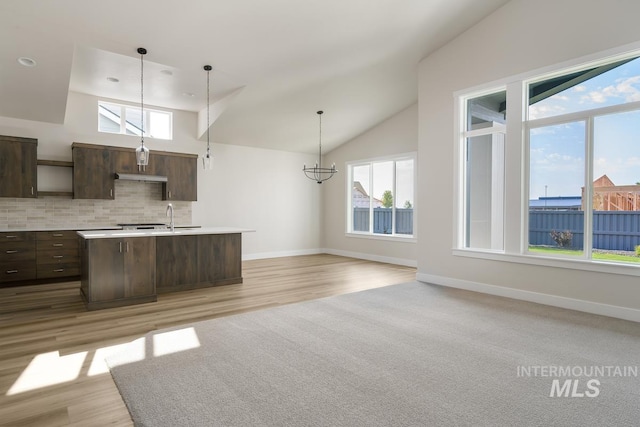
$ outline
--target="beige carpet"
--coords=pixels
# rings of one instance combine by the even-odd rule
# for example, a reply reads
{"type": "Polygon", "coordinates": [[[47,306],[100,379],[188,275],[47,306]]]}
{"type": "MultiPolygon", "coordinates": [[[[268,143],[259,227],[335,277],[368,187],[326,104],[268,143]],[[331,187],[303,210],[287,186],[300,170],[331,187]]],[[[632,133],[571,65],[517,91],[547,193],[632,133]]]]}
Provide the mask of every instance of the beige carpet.
{"type": "Polygon", "coordinates": [[[137,426],[423,426],[427,425],[520,426],[637,426],[640,422],[640,378],[633,374],[640,364],[640,324],[530,303],[418,283],[409,283],[228,317],[155,332],[131,344],[128,350],[107,358],[112,375],[137,426]],[[627,376],[616,376],[615,368],[624,369],[627,376]]]}

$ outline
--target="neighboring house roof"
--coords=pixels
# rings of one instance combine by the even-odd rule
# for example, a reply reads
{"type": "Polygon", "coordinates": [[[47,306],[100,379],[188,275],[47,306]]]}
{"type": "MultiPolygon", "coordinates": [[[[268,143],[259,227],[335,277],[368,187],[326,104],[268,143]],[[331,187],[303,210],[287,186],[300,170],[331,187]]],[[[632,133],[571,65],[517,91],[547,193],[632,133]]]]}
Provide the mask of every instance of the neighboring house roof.
{"type": "Polygon", "coordinates": [[[358,192],[362,195],[366,197],[368,197],[368,195],[366,191],[364,189],[362,185],[359,181],[354,181],[353,185],[353,189],[358,192]]]}
{"type": "Polygon", "coordinates": [[[529,208],[548,209],[581,209],[581,196],[556,196],[554,197],[541,197],[538,199],[534,199],[529,201],[529,208]]]}
{"type": "Polygon", "coordinates": [[[599,178],[595,180],[594,179],[593,186],[596,187],[610,187],[615,186],[615,185],[611,179],[605,174],[599,178]]]}
{"type": "MultiPolygon", "coordinates": [[[[367,205],[370,196],[367,193],[362,185],[359,181],[354,181],[353,186],[353,190],[352,197],[354,198],[367,199],[367,205]]],[[[382,207],[383,204],[382,201],[376,198],[373,198],[373,206],[374,208],[378,207],[382,207]]],[[[355,206],[358,207],[365,207],[363,206],[355,206]]]]}

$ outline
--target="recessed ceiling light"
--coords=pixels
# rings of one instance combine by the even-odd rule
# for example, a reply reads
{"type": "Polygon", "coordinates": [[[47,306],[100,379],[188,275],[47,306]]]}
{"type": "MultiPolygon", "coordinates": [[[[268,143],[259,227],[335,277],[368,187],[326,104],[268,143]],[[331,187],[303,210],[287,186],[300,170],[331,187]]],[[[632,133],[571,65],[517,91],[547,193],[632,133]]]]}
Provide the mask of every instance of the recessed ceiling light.
{"type": "Polygon", "coordinates": [[[173,74],[174,73],[170,70],[165,69],[160,71],[161,73],[168,76],[172,76],[173,74]]]}
{"type": "Polygon", "coordinates": [[[118,83],[119,81],[119,79],[115,77],[108,77],[106,78],[109,82],[118,83]]]}
{"type": "Polygon", "coordinates": [[[35,67],[37,63],[36,62],[34,59],[27,57],[20,57],[17,62],[26,67],[35,67]]]}
{"type": "Polygon", "coordinates": [[[195,97],[195,94],[194,93],[184,92],[183,95],[189,97],[195,97]]]}

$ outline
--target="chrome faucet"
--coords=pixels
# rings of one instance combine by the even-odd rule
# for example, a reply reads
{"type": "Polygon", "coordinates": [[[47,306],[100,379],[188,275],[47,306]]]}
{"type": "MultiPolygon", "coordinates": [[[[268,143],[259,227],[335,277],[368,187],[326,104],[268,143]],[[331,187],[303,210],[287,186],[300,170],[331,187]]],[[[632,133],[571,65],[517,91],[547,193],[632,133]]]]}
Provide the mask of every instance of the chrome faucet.
{"type": "Polygon", "coordinates": [[[170,229],[173,233],[174,229],[174,213],[173,206],[170,202],[167,207],[166,214],[168,216],[170,216],[170,229]]]}

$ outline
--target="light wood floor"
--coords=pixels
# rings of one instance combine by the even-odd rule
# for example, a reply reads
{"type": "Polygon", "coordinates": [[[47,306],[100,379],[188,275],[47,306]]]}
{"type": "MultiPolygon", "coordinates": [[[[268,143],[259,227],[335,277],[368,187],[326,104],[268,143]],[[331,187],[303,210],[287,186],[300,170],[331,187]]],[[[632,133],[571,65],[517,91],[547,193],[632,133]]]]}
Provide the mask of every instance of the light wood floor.
{"type": "Polygon", "coordinates": [[[79,295],[79,282],[0,289],[0,425],[56,426],[61,425],[90,426],[119,425],[132,426],[128,412],[109,373],[100,368],[102,357],[94,357],[99,349],[132,341],[156,329],[285,304],[406,282],[415,280],[415,269],[411,268],[327,255],[306,256],[249,261],[243,263],[244,284],[160,295],[156,303],[89,312],[85,310],[79,295]]]}

